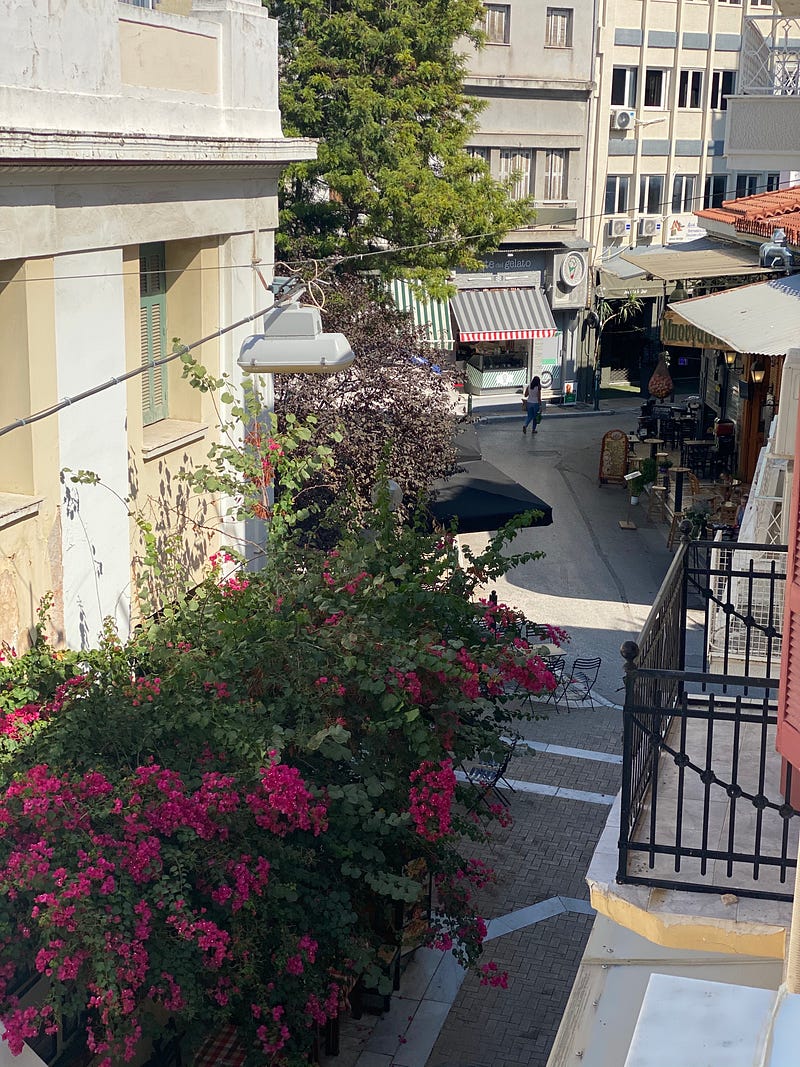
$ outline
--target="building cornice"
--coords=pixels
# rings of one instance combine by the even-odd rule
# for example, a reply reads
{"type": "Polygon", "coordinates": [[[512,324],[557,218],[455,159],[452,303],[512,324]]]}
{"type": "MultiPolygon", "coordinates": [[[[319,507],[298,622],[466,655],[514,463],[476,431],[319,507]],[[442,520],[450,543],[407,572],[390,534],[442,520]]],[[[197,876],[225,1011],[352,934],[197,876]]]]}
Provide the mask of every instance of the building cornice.
{"type": "Polygon", "coordinates": [[[105,131],[70,131],[0,126],[0,166],[85,165],[116,166],[120,165],[233,164],[285,164],[316,159],[317,142],[309,138],[291,137],[261,138],[244,138],[170,135],[105,131]]]}

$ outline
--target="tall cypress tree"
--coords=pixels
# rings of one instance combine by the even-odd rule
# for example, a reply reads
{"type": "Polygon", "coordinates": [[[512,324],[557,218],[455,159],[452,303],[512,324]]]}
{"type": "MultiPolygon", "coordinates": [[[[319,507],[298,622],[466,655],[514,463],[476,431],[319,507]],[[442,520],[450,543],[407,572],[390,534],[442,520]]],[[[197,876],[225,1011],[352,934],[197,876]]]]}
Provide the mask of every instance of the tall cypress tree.
{"type": "Polygon", "coordinates": [[[483,161],[469,157],[463,147],[476,125],[482,101],[464,94],[465,42],[481,43],[479,0],[276,0],[269,9],[279,21],[281,105],[285,133],[321,138],[317,161],[289,168],[283,190],[279,251],[289,259],[354,254],[377,249],[442,243],[368,261],[390,275],[403,269],[427,278],[428,284],[443,281],[451,267],[476,265],[476,254],[495,248],[502,234],[530,220],[530,205],[509,200],[507,188],[492,179],[483,161]]]}

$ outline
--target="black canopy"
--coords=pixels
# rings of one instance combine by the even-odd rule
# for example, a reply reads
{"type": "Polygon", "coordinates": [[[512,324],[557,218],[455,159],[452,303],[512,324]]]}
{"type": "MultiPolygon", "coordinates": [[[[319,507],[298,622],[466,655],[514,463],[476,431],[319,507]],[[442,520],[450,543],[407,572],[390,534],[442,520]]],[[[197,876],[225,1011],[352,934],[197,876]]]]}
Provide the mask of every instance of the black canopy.
{"type": "Polygon", "coordinates": [[[461,471],[435,483],[432,498],[428,505],[431,522],[448,528],[455,517],[458,521],[458,532],[465,533],[497,530],[511,519],[526,511],[535,510],[541,513],[528,525],[535,526],[552,525],[552,507],[485,460],[463,462],[461,471]]]}

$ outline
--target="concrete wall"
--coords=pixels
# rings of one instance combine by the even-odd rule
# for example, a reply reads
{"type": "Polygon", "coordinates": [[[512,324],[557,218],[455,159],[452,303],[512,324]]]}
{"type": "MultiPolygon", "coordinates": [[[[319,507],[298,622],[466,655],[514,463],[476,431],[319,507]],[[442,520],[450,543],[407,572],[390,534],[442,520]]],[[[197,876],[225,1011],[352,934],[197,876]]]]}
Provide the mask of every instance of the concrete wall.
{"type": "Polygon", "coordinates": [[[726,151],[731,171],[748,172],[800,171],[800,110],[797,97],[785,96],[738,96],[730,100],[727,113],[726,151]]]}
{"type": "Polygon", "coordinates": [[[31,130],[113,132],[147,136],[182,136],[275,138],[281,135],[277,93],[277,24],[257,0],[195,0],[191,16],[141,8],[109,0],[0,0],[0,24],[7,46],[0,57],[0,111],[5,126],[31,130]]]}

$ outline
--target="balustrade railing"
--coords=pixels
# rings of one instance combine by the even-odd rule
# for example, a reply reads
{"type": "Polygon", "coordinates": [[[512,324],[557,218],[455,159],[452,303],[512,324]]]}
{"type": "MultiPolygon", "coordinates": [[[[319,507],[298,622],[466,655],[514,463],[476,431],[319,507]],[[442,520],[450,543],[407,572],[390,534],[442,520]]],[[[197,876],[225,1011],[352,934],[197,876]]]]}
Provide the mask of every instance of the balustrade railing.
{"type": "Polygon", "coordinates": [[[791,796],[791,768],[782,766],[774,746],[786,546],[682,542],[638,640],[622,646],[626,664],[626,696],[623,714],[623,763],[618,882],[790,900],[797,834],[789,826],[800,813],[786,798],[791,796]],[[709,670],[707,632],[711,619],[724,620],[717,637],[723,664],[737,667],[724,673],[709,670]]]}

